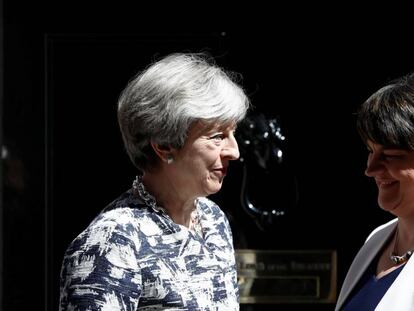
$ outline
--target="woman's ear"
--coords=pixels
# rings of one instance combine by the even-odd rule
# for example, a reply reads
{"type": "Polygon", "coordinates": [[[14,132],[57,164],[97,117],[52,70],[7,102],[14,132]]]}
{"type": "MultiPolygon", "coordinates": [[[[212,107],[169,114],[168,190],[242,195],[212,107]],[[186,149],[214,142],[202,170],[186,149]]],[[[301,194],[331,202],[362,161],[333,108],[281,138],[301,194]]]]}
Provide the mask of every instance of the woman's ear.
{"type": "Polygon", "coordinates": [[[162,161],[167,163],[170,164],[174,161],[172,153],[173,149],[171,146],[169,146],[163,145],[152,142],[151,141],[151,145],[154,151],[159,157],[162,161]]]}

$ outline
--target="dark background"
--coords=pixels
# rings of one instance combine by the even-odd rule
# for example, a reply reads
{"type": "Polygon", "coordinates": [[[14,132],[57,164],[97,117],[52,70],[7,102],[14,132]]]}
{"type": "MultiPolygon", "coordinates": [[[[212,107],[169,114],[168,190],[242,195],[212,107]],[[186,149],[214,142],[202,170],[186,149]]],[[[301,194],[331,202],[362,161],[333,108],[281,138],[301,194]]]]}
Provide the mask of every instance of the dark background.
{"type": "MultiPolygon", "coordinates": [[[[221,193],[213,197],[229,215],[233,225],[236,246],[257,249],[321,249],[336,250],[338,254],[338,291],[352,259],[370,231],[392,217],[377,207],[375,186],[363,175],[367,153],[355,130],[355,110],[373,92],[391,79],[414,70],[414,47],[398,37],[390,27],[367,23],[362,27],[355,27],[354,19],[349,16],[339,20],[335,17],[298,16],[292,12],[296,19],[281,23],[276,17],[251,11],[252,19],[266,19],[267,24],[240,28],[211,26],[218,19],[212,14],[208,17],[208,31],[195,30],[194,22],[200,15],[174,15],[171,21],[157,14],[157,8],[130,8],[119,4],[106,7],[82,4],[76,7],[40,2],[10,1],[3,2],[4,58],[3,124],[3,168],[3,277],[2,310],[57,310],[59,280],[58,276],[63,253],[68,244],[93,218],[106,205],[129,187],[136,173],[124,151],[116,120],[116,104],[119,93],[133,75],[158,57],[171,52],[208,52],[215,57],[219,65],[242,74],[242,83],[257,111],[280,118],[283,131],[287,138],[286,155],[292,174],[296,176],[299,191],[298,204],[267,231],[261,231],[241,207],[239,202],[240,164],[234,162],[221,193]],[[179,30],[170,29],[181,21],[184,27],[179,30]]],[[[333,310],[333,304],[321,305],[293,304],[277,306],[281,310],[333,310]]],[[[270,208],[278,205],[278,188],[262,194],[270,208]]],[[[274,310],[275,305],[249,306],[255,310],[274,310]]],[[[271,188],[271,182],[266,181],[266,189],[271,188]]]]}

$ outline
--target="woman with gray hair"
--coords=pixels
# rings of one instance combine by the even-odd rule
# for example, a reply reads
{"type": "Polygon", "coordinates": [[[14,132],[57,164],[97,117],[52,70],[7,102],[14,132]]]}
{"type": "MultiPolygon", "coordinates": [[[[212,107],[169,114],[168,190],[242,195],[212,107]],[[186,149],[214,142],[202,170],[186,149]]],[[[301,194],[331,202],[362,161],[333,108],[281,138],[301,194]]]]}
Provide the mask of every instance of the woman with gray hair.
{"type": "Polygon", "coordinates": [[[71,244],[65,254],[61,274],[60,310],[239,310],[236,268],[231,230],[227,218],[217,205],[205,197],[220,190],[230,162],[240,156],[234,133],[237,123],[243,119],[249,106],[249,100],[232,75],[226,72],[204,54],[171,54],[154,63],[132,80],[121,94],[118,105],[118,119],[126,150],[132,162],[138,170],[138,174],[131,188],[102,211],[89,226],[71,244]]]}

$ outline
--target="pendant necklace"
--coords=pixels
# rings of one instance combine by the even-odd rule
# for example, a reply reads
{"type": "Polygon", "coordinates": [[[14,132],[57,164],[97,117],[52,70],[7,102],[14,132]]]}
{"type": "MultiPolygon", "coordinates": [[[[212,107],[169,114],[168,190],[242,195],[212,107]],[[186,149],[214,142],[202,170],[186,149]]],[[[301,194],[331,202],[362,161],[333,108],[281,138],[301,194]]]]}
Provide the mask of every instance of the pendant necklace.
{"type": "Polygon", "coordinates": [[[390,254],[390,260],[396,265],[398,265],[407,262],[411,256],[414,252],[414,250],[410,250],[405,253],[402,255],[397,255],[398,241],[399,236],[398,235],[398,226],[395,235],[393,251],[390,254]]]}

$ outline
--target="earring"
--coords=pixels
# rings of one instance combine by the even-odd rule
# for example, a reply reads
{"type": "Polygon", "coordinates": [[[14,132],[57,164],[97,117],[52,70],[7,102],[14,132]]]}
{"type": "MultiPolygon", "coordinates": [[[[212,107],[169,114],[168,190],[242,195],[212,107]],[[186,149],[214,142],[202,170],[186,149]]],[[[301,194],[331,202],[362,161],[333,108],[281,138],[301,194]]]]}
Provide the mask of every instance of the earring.
{"type": "Polygon", "coordinates": [[[173,157],[170,153],[167,157],[167,164],[171,164],[173,161],[173,157]]]}

